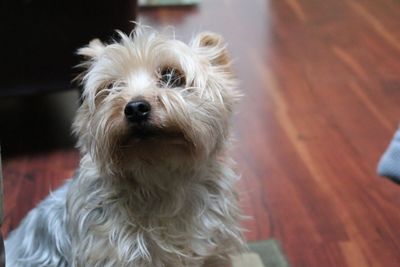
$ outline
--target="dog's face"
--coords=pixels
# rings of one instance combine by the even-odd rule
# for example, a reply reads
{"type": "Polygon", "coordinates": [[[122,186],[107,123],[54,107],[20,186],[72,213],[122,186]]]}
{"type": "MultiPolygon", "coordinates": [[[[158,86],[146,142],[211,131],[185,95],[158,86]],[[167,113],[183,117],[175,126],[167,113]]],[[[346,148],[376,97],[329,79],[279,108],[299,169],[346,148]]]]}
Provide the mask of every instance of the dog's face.
{"type": "Polygon", "coordinates": [[[229,66],[229,61],[225,47],[220,36],[212,33],[203,33],[194,38],[189,46],[177,40],[171,39],[157,33],[139,28],[129,37],[121,33],[121,41],[106,45],[97,40],[92,41],[89,45],[79,50],[79,54],[86,56],[86,61],[82,64],[88,69],[82,74],[83,92],[83,102],[74,121],[74,132],[79,138],[78,145],[84,154],[89,154],[102,169],[108,170],[129,168],[138,164],[157,164],[161,161],[168,161],[177,164],[213,155],[222,148],[229,137],[229,123],[234,103],[238,96],[234,88],[235,82],[229,66]]]}

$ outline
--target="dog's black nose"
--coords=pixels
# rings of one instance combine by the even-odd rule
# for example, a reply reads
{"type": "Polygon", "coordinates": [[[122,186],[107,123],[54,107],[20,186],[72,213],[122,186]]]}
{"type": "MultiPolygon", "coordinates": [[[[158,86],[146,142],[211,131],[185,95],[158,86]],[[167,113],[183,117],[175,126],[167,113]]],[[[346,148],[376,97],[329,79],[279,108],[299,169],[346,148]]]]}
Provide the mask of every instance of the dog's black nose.
{"type": "Polygon", "coordinates": [[[135,100],[130,102],[126,105],[124,110],[125,116],[128,120],[129,121],[134,123],[138,123],[146,121],[149,117],[151,109],[151,107],[150,103],[144,100],[135,100]]]}

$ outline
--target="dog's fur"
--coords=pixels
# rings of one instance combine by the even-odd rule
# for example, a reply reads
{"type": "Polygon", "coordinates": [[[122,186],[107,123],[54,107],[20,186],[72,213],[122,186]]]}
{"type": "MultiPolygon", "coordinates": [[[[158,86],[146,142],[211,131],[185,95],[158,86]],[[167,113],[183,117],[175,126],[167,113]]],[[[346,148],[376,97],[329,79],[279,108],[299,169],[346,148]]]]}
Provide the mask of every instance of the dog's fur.
{"type": "Polygon", "coordinates": [[[73,127],[82,156],[78,173],[62,187],[49,196],[33,210],[27,216],[6,242],[7,267],[69,266],[80,267],[151,267],[195,267],[202,266],[214,258],[222,258],[241,249],[243,245],[242,235],[237,221],[240,215],[234,190],[234,184],[238,177],[232,169],[232,161],[227,153],[231,145],[230,121],[234,105],[239,95],[235,88],[235,83],[226,49],[221,37],[212,33],[202,33],[196,36],[189,45],[146,28],[139,26],[129,37],[120,32],[120,40],[107,45],[95,40],[78,52],[87,59],[82,65],[86,70],[81,76],[83,87],[83,102],[78,111],[73,127]],[[138,126],[132,127],[124,116],[124,108],[129,101],[139,98],[147,100],[151,105],[151,116],[144,133],[138,126]],[[164,67],[179,72],[184,82],[178,86],[160,79],[160,72],[164,67]]]}

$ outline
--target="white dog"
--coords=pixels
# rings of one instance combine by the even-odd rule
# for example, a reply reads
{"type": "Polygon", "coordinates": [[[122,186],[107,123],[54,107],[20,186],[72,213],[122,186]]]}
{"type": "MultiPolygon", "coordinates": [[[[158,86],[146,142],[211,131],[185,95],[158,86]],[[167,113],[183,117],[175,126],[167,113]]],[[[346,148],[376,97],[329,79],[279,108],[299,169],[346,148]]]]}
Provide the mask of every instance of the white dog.
{"type": "Polygon", "coordinates": [[[84,87],[82,104],[78,111],[73,127],[82,156],[78,173],[62,187],[49,196],[23,220],[20,226],[11,234],[6,242],[6,258],[8,267],[36,267],[40,266],[57,267],[200,267],[239,251],[244,246],[241,231],[237,221],[240,216],[233,184],[239,178],[232,169],[232,161],[228,154],[231,144],[230,121],[234,105],[239,95],[235,88],[235,80],[231,72],[226,49],[221,37],[212,33],[201,33],[188,45],[139,26],[129,37],[120,32],[121,40],[107,45],[95,40],[78,52],[87,58],[83,65],[86,69],[80,78],[84,87]]]}

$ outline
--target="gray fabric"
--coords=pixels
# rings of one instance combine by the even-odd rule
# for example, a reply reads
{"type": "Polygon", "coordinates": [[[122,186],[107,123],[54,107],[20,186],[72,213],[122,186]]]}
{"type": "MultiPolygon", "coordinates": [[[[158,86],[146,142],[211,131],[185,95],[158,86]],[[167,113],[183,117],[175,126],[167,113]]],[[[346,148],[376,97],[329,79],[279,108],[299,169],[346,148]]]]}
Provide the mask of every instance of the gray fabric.
{"type": "Polygon", "coordinates": [[[379,175],[388,177],[388,178],[392,179],[397,182],[400,183],[400,129],[398,129],[394,136],[393,140],[392,140],[387,149],[381,158],[377,169],[379,175]]]}
{"type": "Polygon", "coordinates": [[[249,246],[250,250],[256,253],[260,256],[265,267],[288,267],[290,266],[281,248],[281,246],[277,240],[272,239],[268,239],[268,240],[249,243],[249,246]]]}

